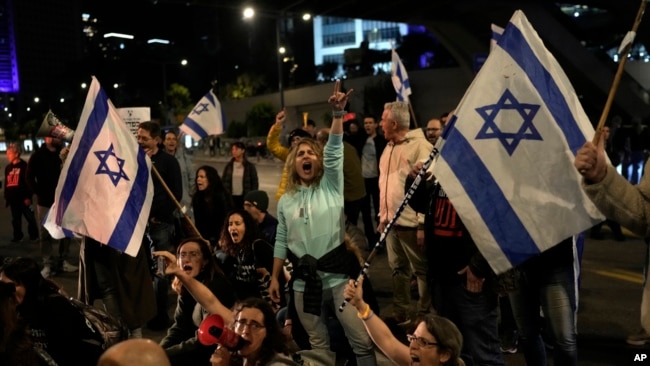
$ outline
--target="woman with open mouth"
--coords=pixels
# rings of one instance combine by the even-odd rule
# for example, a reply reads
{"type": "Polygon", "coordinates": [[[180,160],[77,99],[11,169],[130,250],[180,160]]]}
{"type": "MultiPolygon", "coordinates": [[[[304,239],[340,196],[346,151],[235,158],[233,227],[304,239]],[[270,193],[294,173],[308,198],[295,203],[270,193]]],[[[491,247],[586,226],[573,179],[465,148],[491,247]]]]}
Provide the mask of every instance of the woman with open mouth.
{"type": "Polygon", "coordinates": [[[219,242],[220,248],[227,256],[223,262],[226,274],[233,284],[238,299],[245,299],[252,297],[266,299],[276,312],[283,305],[283,301],[275,303],[269,298],[268,289],[273,262],[273,248],[271,244],[264,240],[262,234],[258,229],[257,224],[249,213],[243,209],[236,209],[227,215],[221,234],[219,242]]]}
{"type": "MultiPolygon", "coordinates": [[[[203,319],[210,313],[196,301],[176,276],[172,283],[172,288],[178,295],[177,305],[174,316],[174,323],[168,330],[167,335],[161,340],[160,344],[165,350],[170,360],[172,366],[186,365],[190,366],[199,365],[210,365],[209,358],[216,348],[212,346],[204,346],[196,339],[196,332],[203,319]]],[[[206,241],[195,236],[184,240],[178,247],[176,265],[184,274],[204,284],[209,291],[220,299],[225,306],[231,307],[235,302],[233,286],[226,278],[213,255],[206,241]]]]}
{"type": "MultiPolygon", "coordinates": [[[[270,291],[273,301],[281,300],[280,281],[284,261],[289,255],[294,268],[292,278],[293,301],[299,319],[308,334],[312,352],[323,360],[328,360],[323,364],[334,365],[336,356],[330,349],[329,335],[327,324],[329,312],[321,310],[334,308],[343,302],[342,291],[354,268],[359,268],[355,257],[347,252],[344,243],[345,230],[343,216],[343,118],[346,113],[345,108],[352,90],[340,92],[341,82],[336,80],[333,94],[327,99],[332,111],[332,123],[328,140],[324,147],[312,139],[302,139],[290,152],[285,165],[288,169],[288,180],[285,192],[278,202],[278,225],[274,250],[274,260],[270,291]]],[[[335,313],[344,330],[359,366],[376,365],[381,356],[352,309],[335,313]]]]}
{"type": "Polygon", "coordinates": [[[398,340],[380,317],[375,315],[363,298],[363,292],[362,288],[363,278],[360,278],[358,285],[354,286],[354,281],[350,280],[344,289],[344,296],[358,311],[357,315],[362,321],[368,333],[374,342],[395,365],[402,366],[464,366],[464,362],[460,357],[463,339],[459,329],[449,320],[440,316],[428,314],[418,322],[415,331],[407,336],[409,346],[405,345],[398,340]]]}
{"type": "Polygon", "coordinates": [[[165,258],[166,265],[165,274],[170,275],[175,275],[177,280],[188,290],[191,295],[208,313],[220,315],[228,326],[239,338],[244,340],[241,347],[236,350],[218,346],[210,356],[194,365],[202,365],[208,360],[212,366],[242,365],[247,366],[299,366],[294,361],[286,345],[286,339],[281,331],[273,310],[267,302],[258,298],[250,298],[239,301],[232,309],[221,302],[223,297],[214,293],[204,284],[191,275],[192,271],[183,268],[180,261],[171,253],[166,251],[157,251],[152,253],[155,257],[160,256],[165,258]]]}
{"type": "Polygon", "coordinates": [[[194,214],[196,228],[199,230],[201,236],[210,241],[212,249],[216,248],[221,229],[225,220],[225,216],[233,207],[232,199],[225,189],[216,169],[208,165],[204,165],[199,167],[196,172],[194,192],[192,196],[192,206],[194,214]]]}

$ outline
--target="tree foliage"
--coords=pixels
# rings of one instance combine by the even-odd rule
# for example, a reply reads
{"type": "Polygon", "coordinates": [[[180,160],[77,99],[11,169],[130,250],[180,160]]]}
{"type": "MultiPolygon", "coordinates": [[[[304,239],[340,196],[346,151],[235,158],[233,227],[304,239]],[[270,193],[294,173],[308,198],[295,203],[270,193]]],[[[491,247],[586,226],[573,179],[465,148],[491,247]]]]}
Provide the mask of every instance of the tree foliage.
{"type": "Polygon", "coordinates": [[[244,73],[238,76],[235,84],[226,84],[226,95],[227,99],[231,99],[238,100],[257,95],[267,88],[266,78],[261,75],[246,73],[244,73]]]}
{"type": "Polygon", "coordinates": [[[267,102],[262,102],[255,104],[247,114],[245,123],[247,127],[247,136],[266,136],[274,121],[277,111],[275,111],[271,103],[267,102]]]}
{"type": "Polygon", "coordinates": [[[172,123],[180,124],[190,112],[194,106],[195,103],[192,101],[189,90],[188,88],[182,85],[176,83],[172,83],[167,91],[167,95],[169,103],[170,108],[176,118],[172,123]]]}
{"type": "Polygon", "coordinates": [[[246,136],[246,126],[244,123],[233,120],[228,123],[226,130],[226,136],[230,138],[234,138],[238,139],[246,136]]]}

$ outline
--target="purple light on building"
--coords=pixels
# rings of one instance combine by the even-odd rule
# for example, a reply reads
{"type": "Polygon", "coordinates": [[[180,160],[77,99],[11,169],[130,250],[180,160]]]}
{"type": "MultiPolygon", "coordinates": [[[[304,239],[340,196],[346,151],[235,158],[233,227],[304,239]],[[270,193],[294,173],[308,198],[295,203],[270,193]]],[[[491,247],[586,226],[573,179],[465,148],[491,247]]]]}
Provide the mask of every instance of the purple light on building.
{"type": "Polygon", "coordinates": [[[5,93],[15,93],[19,91],[18,64],[16,52],[16,46],[14,32],[14,27],[13,8],[10,0],[5,0],[5,6],[6,12],[0,16],[0,92],[5,93]]]}

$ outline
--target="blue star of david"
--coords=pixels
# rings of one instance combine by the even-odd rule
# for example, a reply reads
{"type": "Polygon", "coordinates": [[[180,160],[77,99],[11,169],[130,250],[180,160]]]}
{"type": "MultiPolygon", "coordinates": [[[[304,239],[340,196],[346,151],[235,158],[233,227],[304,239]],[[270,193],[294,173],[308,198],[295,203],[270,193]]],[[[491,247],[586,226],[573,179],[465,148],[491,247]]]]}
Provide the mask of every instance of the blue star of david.
{"type": "Polygon", "coordinates": [[[112,142],[108,150],[100,151],[95,151],[94,153],[100,162],[99,166],[95,174],[107,174],[115,187],[119,183],[120,179],[130,180],[124,171],[123,168],[125,161],[124,159],[119,158],[115,155],[114,148],[112,142]],[[111,171],[108,165],[108,158],[113,156],[119,167],[119,172],[111,171]]]}
{"type": "Polygon", "coordinates": [[[196,107],[193,109],[193,113],[198,114],[200,115],[202,112],[206,112],[209,111],[209,103],[198,103],[196,107]]]}
{"type": "Polygon", "coordinates": [[[520,103],[508,89],[506,89],[496,104],[488,105],[475,109],[485,122],[475,139],[488,139],[495,138],[500,141],[510,156],[511,156],[519,144],[523,140],[543,140],[541,136],[533,124],[533,120],[541,105],[536,104],[520,103]],[[503,132],[495,122],[498,113],[503,110],[515,110],[522,118],[522,124],[517,132],[503,132]]]}

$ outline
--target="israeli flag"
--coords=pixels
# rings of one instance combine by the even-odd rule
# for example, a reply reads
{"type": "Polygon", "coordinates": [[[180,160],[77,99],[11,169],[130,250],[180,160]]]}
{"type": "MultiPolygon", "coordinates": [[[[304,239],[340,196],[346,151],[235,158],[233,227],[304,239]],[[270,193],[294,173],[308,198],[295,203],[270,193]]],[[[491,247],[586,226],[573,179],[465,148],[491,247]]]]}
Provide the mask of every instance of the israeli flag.
{"type": "Polygon", "coordinates": [[[605,218],[581,189],[581,178],[573,165],[576,151],[589,139],[593,138],[594,131],[567,77],[521,11],[516,11],[497,43],[456,109],[443,134],[444,142],[434,172],[479,249],[496,273],[501,273],[552,247],[568,237],[586,230],[605,218]]]}
{"type": "Polygon", "coordinates": [[[490,52],[495,48],[496,48],[497,43],[504,31],[504,28],[492,23],[491,26],[491,33],[492,35],[490,41],[490,52]]]}
{"type": "Polygon", "coordinates": [[[393,48],[392,51],[391,78],[394,87],[397,94],[397,101],[409,102],[409,97],[411,94],[411,89],[408,75],[404,66],[399,56],[393,48]]]}
{"type": "Polygon", "coordinates": [[[48,216],[49,223],[46,227],[52,235],[62,235],[56,227],[89,237],[135,257],[142,243],[153,196],[153,186],[150,173],[151,161],[144,151],[139,146],[130,131],[101,87],[97,79],[93,77],[78,126],[56,188],[54,205],[48,216]]]}
{"type": "Polygon", "coordinates": [[[180,127],[181,131],[191,136],[198,141],[208,136],[222,134],[225,130],[225,118],[219,101],[215,94],[211,90],[205,94],[192,110],[180,127]]]}

